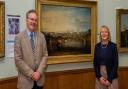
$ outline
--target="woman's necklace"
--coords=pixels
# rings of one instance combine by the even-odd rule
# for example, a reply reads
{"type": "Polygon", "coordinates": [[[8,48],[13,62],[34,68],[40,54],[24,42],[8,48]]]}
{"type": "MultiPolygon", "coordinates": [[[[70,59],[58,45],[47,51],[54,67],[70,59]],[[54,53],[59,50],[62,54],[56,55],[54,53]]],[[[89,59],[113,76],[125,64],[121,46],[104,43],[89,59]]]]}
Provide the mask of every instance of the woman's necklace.
{"type": "Polygon", "coordinates": [[[108,44],[108,43],[103,44],[102,42],[101,44],[101,48],[107,48],[108,44]]]}

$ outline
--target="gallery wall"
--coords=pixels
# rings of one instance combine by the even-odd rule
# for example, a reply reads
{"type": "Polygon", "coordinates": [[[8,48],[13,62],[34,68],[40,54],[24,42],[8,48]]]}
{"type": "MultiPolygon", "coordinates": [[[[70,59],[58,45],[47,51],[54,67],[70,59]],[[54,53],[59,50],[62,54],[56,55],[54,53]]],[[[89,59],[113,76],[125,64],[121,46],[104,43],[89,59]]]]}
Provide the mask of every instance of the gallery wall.
{"type": "MultiPolygon", "coordinates": [[[[128,9],[128,4],[127,6],[128,0],[96,0],[94,1],[98,1],[98,5],[97,10],[98,8],[97,15],[97,33],[98,35],[99,31],[100,26],[105,24],[105,25],[109,26],[111,33],[112,37],[112,41],[115,42],[116,42],[116,9],[119,8],[123,8],[128,9]]],[[[29,10],[30,9],[34,9],[35,7],[35,0],[2,0],[5,1],[5,18],[6,16],[5,23],[6,21],[5,25],[6,39],[7,40],[7,15],[20,15],[21,17],[20,27],[21,31],[25,29],[25,12],[29,10]]],[[[5,56],[5,58],[0,59],[0,78],[5,78],[15,76],[17,76],[17,73],[14,62],[14,58],[9,58],[6,56],[7,54],[5,56]]],[[[92,68],[92,62],[83,62],[79,63],[72,63],[62,64],[48,65],[47,71],[59,71],[66,70],[77,69],[92,68]]],[[[128,53],[121,53],[123,54],[119,54],[119,66],[128,66],[128,53]]],[[[7,41],[6,40],[5,43],[7,47],[7,41]]],[[[6,53],[8,49],[6,47],[6,51],[5,49],[6,53]]],[[[98,38],[98,36],[97,37],[97,41],[99,41],[98,38]]]]}

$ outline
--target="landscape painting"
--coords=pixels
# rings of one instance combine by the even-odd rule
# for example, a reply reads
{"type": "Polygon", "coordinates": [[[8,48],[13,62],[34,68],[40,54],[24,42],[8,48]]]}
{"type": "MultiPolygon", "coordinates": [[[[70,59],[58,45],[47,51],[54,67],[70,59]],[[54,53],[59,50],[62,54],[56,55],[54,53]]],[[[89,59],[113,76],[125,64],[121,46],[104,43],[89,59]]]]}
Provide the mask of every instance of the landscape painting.
{"type": "Polygon", "coordinates": [[[42,12],[43,12],[41,16],[42,20],[41,28],[43,33],[45,34],[47,43],[48,51],[50,56],[67,55],[71,55],[86,54],[90,54],[91,52],[91,10],[90,8],[76,7],[69,7],[58,5],[42,5],[42,12]]]}
{"type": "Polygon", "coordinates": [[[117,45],[120,53],[121,52],[128,52],[128,9],[117,9],[117,45]]]}
{"type": "Polygon", "coordinates": [[[91,61],[93,60],[94,50],[96,42],[96,38],[97,22],[97,1],[92,1],[74,0],[35,0],[36,4],[36,10],[39,18],[38,23],[38,30],[43,33],[46,39],[48,52],[48,64],[66,63],[75,62],[91,61]]]}

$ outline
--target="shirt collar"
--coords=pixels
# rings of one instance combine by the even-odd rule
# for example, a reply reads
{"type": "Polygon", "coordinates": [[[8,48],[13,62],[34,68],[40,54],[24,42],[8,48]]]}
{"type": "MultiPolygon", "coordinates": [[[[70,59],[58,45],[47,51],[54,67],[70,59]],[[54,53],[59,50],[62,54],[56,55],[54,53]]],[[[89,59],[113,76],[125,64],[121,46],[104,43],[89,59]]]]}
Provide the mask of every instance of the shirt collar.
{"type": "MultiPolygon", "coordinates": [[[[31,32],[27,29],[27,35],[30,37],[31,32]]],[[[33,35],[34,37],[35,35],[34,31],[33,33],[32,31],[33,35]]]]}

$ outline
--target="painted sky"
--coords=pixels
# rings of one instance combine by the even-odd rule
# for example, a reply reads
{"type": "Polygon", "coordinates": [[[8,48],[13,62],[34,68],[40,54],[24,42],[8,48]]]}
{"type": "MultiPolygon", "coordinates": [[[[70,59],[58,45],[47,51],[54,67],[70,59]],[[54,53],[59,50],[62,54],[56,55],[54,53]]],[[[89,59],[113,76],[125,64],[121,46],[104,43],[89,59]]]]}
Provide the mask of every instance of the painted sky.
{"type": "Polygon", "coordinates": [[[128,14],[125,14],[121,15],[121,31],[124,31],[126,27],[127,30],[128,28],[128,14]]]}
{"type": "Polygon", "coordinates": [[[61,32],[59,33],[66,32],[84,32],[88,30],[89,28],[90,30],[91,24],[91,12],[90,8],[80,7],[75,7],[63,6],[47,5],[43,5],[42,8],[42,27],[43,31],[52,32],[61,32]]]}

